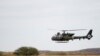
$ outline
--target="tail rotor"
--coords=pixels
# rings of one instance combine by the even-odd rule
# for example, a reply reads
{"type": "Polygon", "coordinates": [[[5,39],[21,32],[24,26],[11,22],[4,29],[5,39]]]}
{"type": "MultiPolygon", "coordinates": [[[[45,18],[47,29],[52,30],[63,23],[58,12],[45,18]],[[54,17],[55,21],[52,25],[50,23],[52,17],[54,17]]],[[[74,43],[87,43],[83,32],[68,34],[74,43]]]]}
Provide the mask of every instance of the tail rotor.
{"type": "Polygon", "coordinates": [[[92,32],[93,30],[91,28],[87,35],[87,39],[89,40],[93,37],[92,32]]]}

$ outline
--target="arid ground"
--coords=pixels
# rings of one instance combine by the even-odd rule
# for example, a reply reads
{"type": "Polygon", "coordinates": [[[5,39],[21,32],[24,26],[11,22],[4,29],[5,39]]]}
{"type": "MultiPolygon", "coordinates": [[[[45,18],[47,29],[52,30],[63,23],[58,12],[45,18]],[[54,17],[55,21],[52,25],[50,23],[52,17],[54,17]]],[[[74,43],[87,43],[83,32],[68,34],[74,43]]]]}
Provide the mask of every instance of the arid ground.
{"type": "MultiPolygon", "coordinates": [[[[90,49],[86,49],[75,51],[46,51],[48,50],[44,51],[44,50],[39,51],[39,55],[37,56],[100,56],[100,48],[88,48],[90,49]]],[[[4,52],[2,56],[17,56],[12,53],[14,52],[4,52]]],[[[33,56],[34,56],[34,55],[33,54],[33,56]]]]}

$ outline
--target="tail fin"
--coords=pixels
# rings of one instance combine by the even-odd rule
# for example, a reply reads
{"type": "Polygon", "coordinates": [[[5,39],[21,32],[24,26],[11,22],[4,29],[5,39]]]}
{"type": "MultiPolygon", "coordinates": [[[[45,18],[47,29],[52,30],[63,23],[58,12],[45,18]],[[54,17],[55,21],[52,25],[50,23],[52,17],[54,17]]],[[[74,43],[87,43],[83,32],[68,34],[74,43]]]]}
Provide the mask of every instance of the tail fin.
{"type": "Polygon", "coordinates": [[[90,40],[93,36],[92,37],[92,32],[93,30],[91,28],[87,35],[87,39],[90,40]]]}

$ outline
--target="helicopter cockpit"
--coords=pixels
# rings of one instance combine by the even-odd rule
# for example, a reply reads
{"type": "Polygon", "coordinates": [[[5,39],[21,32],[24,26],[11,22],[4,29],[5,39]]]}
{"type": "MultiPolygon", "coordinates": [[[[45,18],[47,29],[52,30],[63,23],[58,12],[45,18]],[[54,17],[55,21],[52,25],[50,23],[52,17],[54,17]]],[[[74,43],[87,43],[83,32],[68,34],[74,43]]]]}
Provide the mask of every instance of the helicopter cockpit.
{"type": "Polygon", "coordinates": [[[68,36],[73,36],[75,34],[73,33],[67,33],[68,36]]]}

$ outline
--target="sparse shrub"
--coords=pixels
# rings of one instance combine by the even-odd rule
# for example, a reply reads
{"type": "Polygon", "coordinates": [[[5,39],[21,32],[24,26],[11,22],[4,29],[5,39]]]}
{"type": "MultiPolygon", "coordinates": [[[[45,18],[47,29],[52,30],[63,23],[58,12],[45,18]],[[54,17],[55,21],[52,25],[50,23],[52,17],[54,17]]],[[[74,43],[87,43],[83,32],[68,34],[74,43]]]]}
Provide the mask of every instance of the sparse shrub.
{"type": "Polygon", "coordinates": [[[1,50],[0,52],[0,56],[3,56],[3,52],[1,50]]]}
{"type": "Polygon", "coordinates": [[[39,53],[37,49],[32,47],[22,47],[18,48],[17,50],[15,50],[14,54],[18,56],[22,56],[20,55],[25,56],[29,56],[36,55],[37,56],[39,53]]]}

